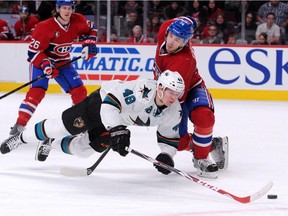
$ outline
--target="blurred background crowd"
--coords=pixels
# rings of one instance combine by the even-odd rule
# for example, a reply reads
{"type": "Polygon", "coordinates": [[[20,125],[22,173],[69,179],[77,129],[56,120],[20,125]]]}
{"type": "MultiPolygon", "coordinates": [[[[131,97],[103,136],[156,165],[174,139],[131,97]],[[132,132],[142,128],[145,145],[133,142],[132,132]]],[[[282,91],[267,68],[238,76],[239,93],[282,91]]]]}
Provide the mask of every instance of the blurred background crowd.
{"type": "MultiPolygon", "coordinates": [[[[98,42],[156,43],[158,31],[160,26],[165,20],[187,15],[194,17],[198,22],[198,26],[193,37],[194,43],[203,44],[243,44],[266,45],[288,45],[288,2],[276,0],[262,1],[239,1],[235,0],[229,1],[216,1],[212,0],[202,1],[195,0],[189,1],[163,1],[159,0],[147,1],[137,1],[133,0],[123,1],[113,1],[115,0],[101,1],[75,1],[75,11],[84,15],[95,23],[98,30],[98,42]]],[[[32,31],[37,23],[53,16],[55,8],[55,1],[43,1],[39,0],[29,1],[6,1],[0,0],[0,40],[29,40],[32,31]]]]}

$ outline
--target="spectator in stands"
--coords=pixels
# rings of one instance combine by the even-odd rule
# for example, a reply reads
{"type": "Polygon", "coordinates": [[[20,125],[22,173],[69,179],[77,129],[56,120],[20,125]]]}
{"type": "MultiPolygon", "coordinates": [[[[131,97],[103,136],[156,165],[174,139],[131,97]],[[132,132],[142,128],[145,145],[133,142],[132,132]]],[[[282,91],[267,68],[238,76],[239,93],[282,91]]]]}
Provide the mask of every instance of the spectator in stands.
{"type": "MultiPolygon", "coordinates": [[[[284,39],[286,34],[286,28],[288,25],[288,3],[281,2],[278,0],[271,0],[268,2],[263,4],[259,9],[257,15],[257,19],[260,24],[262,24],[266,21],[265,18],[266,18],[268,13],[273,12],[275,15],[275,24],[281,28],[281,32],[280,32],[283,36],[284,39]]],[[[268,35],[268,42],[269,40],[269,33],[268,35]]]]}
{"type": "Polygon", "coordinates": [[[126,2],[124,6],[124,9],[126,13],[126,17],[131,11],[135,11],[136,10],[138,14],[139,15],[141,16],[143,11],[142,10],[143,6],[142,8],[142,5],[134,0],[130,0],[126,1],[126,2]]]}
{"type": "Polygon", "coordinates": [[[170,4],[165,7],[163,11],[164,15],[164,18],[167,20],[171,19],[184,15],[185,13],[184,7],[177,1],[172,1],[170,4]]]}
{"type": "Polygon", "coordinates": [[[132,30],[135,25],[138,25],[142,27],[143,23],[142,19],[138,16],[138,12],[135,10],[131,10],[128,14],[128,18],[123,27],[125,28],[124,32],[124,36],[127,37],[131,37],[133,34],[132,30]]]}
{"type": "Polygon", "coordinates": [[[142,27],[138,25],[137,25],[133,27],[133,36],[128,39],[127,42],[130,43],[151,43],[150,39],[149,38],[144,36],[142,32],[142,27]]]}
{"type": "MultiPolygon", "coordinates": [[[[223,13],[225,14],[226,20],[229,20],[231,22],[237,22],[235,23],[241,22],[241,18],[242,6],[242,1],[240,0],[226,0],[224,3],[223,13]]],[[[246,5],[248,4],[247,1],[245,1],[246,5]]]]}
{"type": "Polygon", "coordinates": [[[88,1],[84,1],[78,0],[76,2],[75,12],[80,13],[83,15],[93,15],[94,13],[91,6],[86,2],[88,1]]]}
{"type": "Polygon", "coordinates": [[[208,5],[207,22],[211,23],[215,22],[216,18],[216,15],[219,13],[223,13],[222,9],[216,5],[216,1],[214,0],[209,0],[208,5]]]}
{"type": "Polygon", "coordinates": [[[229,34],[227,40],[226,44],[235,44],[236,42],[236,38],[235,34],[229,34]]]}
{"type": "Polygon", "coordinates": [[[257,15],[257,20],[260,24],[264,23],[268,13],[273,12],[275,15],[275,22],[279,27],[283,27],[287,26],[288,22],[288,4],[283,2],[281,2],[278,0],[271,0],[268,2],[263,4],[259,9],[257,15]]]}
{"type": "Polygon", "coordinates": [[[201,2],[197,0],[193,0],[192,2],[189,1],[187,5],[187,15],[191,16],[191,17],[199,19],[199,17],[202,21],[202,22],[206,23],[207,19],[207,8],[203,6],[202,1],[201,2]]]}
{"type": "Polygon", "coordinates": [[[14,6],[10,5],[14,3],[12,2],[2,0],[0,0],[0,14],[6,14],[13,13],[13,7],[14,6]]]}
{"type": "Polygon", "coordinates": [[[215,24],[211,24],[208,28],[208,37],[203,39],[202,41],[201,39],[201,44],[224,44],[224,41],[220,38],[218,36],[218,30],[216,25],[215,24]]]}
{"type": "Polygon", "coordinates": [[[160,0],[152,0],[154,1],[149,1],[148,10],[148,15],[147,13],[148,19],[152,19],[152,17],[156,15],[157,16],[159,17],[161,23],[165,21],[164,15],[163,10],[164,12],[164,6],[160,0]]]}
{"type": "Polygon", "coordinates": [[[13,34],[12,34],[8,24],[7,21],[6,21],[2,19],[0,19],[0,40],[13,40],[14,38],[13,34]]]}
{"type": "Polygon", "coordinates": [[[268,37],[266,33],[260,33],[258,39],[256,40],[254,40],[250,43],[253,45],[270,45],[270,44],[267,39],[267,37],[268,37]]]}
{"type": "Polygon", "coordinates": [[[153,15],[151,19],[149,21],[147,25],[147,33],[149,38],[153,38],[153,40],[156,44],[157,40],[157,38],[160,26],[161,26],[161,23],[158,15],[156,14],[154,15],[153,15]]]}
{"type": "Polygon", "coordinates": [[[41,21],[45,20],[52,17],[52,13],[55,8],[55,3],[56,2],[52,3],[48,1],[38,0],[34,0],[36,1],[28,1],[28,7],[31,14],[37,16],[38,20],[41,21]]]}
{"type": "MultiPolygon", "coordinates": [[[[253,12],[248,12],[246,13],[245,24],[245,39],[249,45],[254,39],[255,41],[255,35],[257,27],[257,25],[255,21],[255,16],[253,12]]],[[[242,23],[238,23],[238,29],[239,35],[241,32],[242,26],[242,23]]]]}
{"type": "Polygon", "coordinates": [[[20,19],[15,23],[14,28],[16,35],[16,39],[21,40],[27,41],[30,40],[32,31],[33,31],[36,25],[39,21],[37,17],[35,16],[30,16],[30,12],[27,6],[23,5],[20,9],[19,16],[20,14],[20,19]]]}
{"type": "Polygon", "coordinates": [[[113,32],[112,32],[110,36],[110,42],[113,43],[120,42],[118,39],[117,33],[113,32]]]}
{"type": "MultiPolygon", "coordinates": [[[[215,24],[218,30],[218,37],[222,39],[225,43],[225,41],[227,42],[229,34],[234,34],[234,24],[230,22],[226,22],[224,15],[224,13],[220,12],[216,14],[216,17],[215,24]]],[[[235,32],[237,30],[236,28],[235,32]]]]}
{"type": "Polygon", "coordinates": [[[267,21],[259,25],[257,28],[255,37],[258,42],[260,33],[266,33],[268,38],[267,39],[270,44],[279,44],[280,42],[280,28],[275,22],[275,14],[271,12],[267,14],[266,19],[267,21]]]}

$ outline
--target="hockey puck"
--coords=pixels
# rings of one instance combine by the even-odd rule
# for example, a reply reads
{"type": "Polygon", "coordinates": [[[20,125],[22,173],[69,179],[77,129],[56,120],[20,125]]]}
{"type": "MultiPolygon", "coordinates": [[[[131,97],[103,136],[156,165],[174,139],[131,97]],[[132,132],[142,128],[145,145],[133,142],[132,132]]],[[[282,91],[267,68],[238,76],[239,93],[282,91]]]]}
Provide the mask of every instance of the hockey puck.
{"type": "Polygon", "coordinates": [[[277,199],[277,195],[273,194],[270,194],[266,196],[268,197],[266,198],[271,199],[277,199]]]}

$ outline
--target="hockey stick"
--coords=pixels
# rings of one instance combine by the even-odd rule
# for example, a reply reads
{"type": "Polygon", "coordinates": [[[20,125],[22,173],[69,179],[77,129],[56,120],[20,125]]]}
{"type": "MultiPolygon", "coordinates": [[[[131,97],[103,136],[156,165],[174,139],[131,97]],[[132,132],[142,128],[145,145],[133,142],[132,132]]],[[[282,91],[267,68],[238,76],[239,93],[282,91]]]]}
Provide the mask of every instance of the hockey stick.
{"type": "Polygon", "coordinates": [[[240,197],[228,192],[224,191],[224,190],[210,184],[193,176],[186,173],[175,168],[158,161],[144,154],[132,149],[126,146],[126,150],[131,153],[140,157],[150,162],[159,166],[175,173],[195,182],[205,187],[217,192],[221,194],[229,197],[241,203],[249,203],[255,200],[256,200],[266,194],[271,188],[274,182],[270,182],[260,190],[257,192],[251,195],[244,197],[240,197]]]}
{"type": "MultiPolygon", "coordinates": [[[[45,74],[43,74],[40,76],[39,76],[33,80],[30,81],[26,83],[11,91],[5,94],[0,97],[0,100],[13,93],[33,83],[47,76],[47,74],[43,73],[45,74]]],[[[57,69],[59,70],[68,65],[76,61],[82,57],[83,56],[79,56],[61,66],[58,68],[57,69]]]]}
{"type": "Polygon", "coordinates": [[[66,167],[61,168],[60,173],[61,174],[65,176],[75,177],[78,176],[87,176],[91,174],[96,168],[103,159],[107,154],[111,148],[110,145],[101,155],[95,163],[91,166],[87,168],[83,169],[72,168],[66,167]]]}

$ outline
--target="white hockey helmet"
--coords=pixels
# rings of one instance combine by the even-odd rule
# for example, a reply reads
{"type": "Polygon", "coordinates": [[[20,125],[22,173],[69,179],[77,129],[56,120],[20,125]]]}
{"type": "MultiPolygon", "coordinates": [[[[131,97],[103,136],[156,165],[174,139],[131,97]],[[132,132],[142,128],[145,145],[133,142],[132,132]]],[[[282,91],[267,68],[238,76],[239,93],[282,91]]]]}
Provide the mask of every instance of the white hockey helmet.
{"type": "Polygon", "coordinates": [[[182,77],[179,73],[175,71],[165,70],[158,78],[157,85],[157,89],[159,85],[161,85],[164,91],[167,87],[168,88],[179,93],[180,96],[182,96],[184,91],[185,87],[184,81],[182,77]]]}

